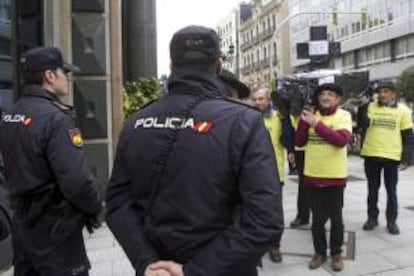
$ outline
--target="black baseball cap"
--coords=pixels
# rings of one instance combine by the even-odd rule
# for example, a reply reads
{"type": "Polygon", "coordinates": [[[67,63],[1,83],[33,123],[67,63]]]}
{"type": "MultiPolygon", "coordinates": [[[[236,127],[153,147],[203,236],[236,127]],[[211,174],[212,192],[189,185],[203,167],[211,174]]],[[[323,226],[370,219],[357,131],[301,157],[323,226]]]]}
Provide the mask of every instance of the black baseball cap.
{"type": "Polygon", "coordinates": [[[170,43],[170,55],[172,63],[176,65],[179,64],[192,64],[197,63],[212,64],[218,57],[222,56],[220,49],[220,40],[215,30],[202,26],[190,25],[178,31],[174,34],[170,43]]]}
{"type": "Polygon", "coordinates": [[[80,68],[72,64],[67,63],[63,58],[60,49],[56,47],[39,47],[28,50],[24,53],[21,58],[20,63],[22,65],[23,71],[28,72],[36,72],[43,71],[48,69],[52,69],[61,68],[66,72],[72,72],[76,73],[80,71],[80,68]]]}
{"type": "Polygon", "coordinates": [[[387,88],[393,91],[395,91],[395,84],[391,81],[378,81],[374,86],[374,93],[378,93],[379,90],[383,88],[387,88]]]}
{"type": "Polygon", "coordinates": [[[324,90],[329,90],[334,92],[338,95],[341,96],[343,95],[343,91],[341,87],[338,85],[334,83],[325,83],[320,85],[319,85],[315,91],[315,94],[316,96],[324,90]]]}
{"type": "Polygon", "coordinates": [[[239,98],[245,98],[249,97],[251,92],[249,87],[247,86],[239,80],[237,78],[233,73],[223,68],[218,78],[226,84],[236,89],[238,93],[239,98]]]}

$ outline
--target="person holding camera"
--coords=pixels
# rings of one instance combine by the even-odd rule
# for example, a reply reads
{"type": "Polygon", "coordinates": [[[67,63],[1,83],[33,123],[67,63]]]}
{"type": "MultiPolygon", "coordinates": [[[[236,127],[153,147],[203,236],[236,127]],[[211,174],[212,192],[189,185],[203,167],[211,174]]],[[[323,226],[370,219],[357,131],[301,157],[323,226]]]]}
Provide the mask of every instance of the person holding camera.
{"type": "Polygon", "coordinates": [[[314,94],[317,103],[314,111],[304,110],[301,116],[295,135],[295,144],[300,147],[305,146],[304,182],[309,188],[309,200],[312,212],[312,234],[315,253],[309,263],[309,269],[318,269],[327,259],[327,246],[325,225],[328,219],[331,221],[330,240],[330,253],[332,257],[332,270],[339,271],[343,269],[342,246],[344,238],[344,229],[342,215],[344,192],[347,179],[347,150],[346,146],[352,137],[352,121],[350,113],[338,107],[343,93],[341,87],[332,83],[319,85],[314,94]]]}

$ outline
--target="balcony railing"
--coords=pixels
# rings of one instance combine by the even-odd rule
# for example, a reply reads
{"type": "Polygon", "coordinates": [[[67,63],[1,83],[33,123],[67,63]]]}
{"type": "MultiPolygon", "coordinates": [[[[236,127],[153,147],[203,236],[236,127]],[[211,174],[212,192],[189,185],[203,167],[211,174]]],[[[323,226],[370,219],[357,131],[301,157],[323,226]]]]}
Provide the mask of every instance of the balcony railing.
{"type": "Polygon", "coordinates": [[[248,49],[253,46],[253,43],[250,39],[249,41],[247,41],[242,44],[241,45],[240,47],[243,51],[248,49]]]}
{"type": "Polygon", "coordinates": [[[269,67],[270,63],[270,58],[268,57],[263,59],[260,61],[261,68],[264,68],[269,67]]]}
{"type": "Polygon", "coordinates": [[[272,27],[270,28],[269,28],[263,32],[261,38],[263,40],[267,40],[265,39],[271,38],[271,37],[273,34],[275,30],[275,29],[276,28],[272,27]]]}

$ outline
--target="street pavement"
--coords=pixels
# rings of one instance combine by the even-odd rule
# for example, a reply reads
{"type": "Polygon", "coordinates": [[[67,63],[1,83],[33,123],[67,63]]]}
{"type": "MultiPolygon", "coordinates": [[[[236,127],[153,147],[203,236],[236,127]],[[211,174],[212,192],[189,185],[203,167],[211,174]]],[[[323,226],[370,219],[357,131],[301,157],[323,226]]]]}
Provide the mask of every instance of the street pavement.
{"type": "MultiPolygon", "coordinates": [[[[414,167],[400,172],[398,190],[400,208],[398,222],[401,231],[400,235],[390,235],[386,230],[385,210],[386,194],[384,186],[381,187],[379,199],[380,215],[379,219],[380,225],[372,231],[367,232],[362,230],[362,225],[366,219],[366,203],[367,187],[363,169],[363,161],[359,157],[349,156],[349,171],[350,177],[345,193],[344,211],[345,239],[343,256],[346,257],[344,270],[340,272],[334,272],[330,267],[330,258],[321,268],[314,270],[308,270],[308,263],[313,253],[312,239],[309,225],[298,229],[290,229],[289,224],[296,214],[297,176],[287,176],[283,197],[286,229],[282,241],[283,262],[275,264],[270,261],[267,253],[263,258],[263,267],[259,269],[259,276],[300,276],[304,275],[315,276],[343,275],[350,276],[362,275],[377,276],[414,276],[414,167]]],[[[135,275],[133,270],[122,250],[113,237],[107,227],[103,227],[91,235],[85,234],[87,250],[92,265],[91,276],[130,276],[135,275]]],[[[0,274],[0,276],[12,276],[12,269],[0,274]]],[[[329,222],[326,229],[329,230],[329,222]]]]}

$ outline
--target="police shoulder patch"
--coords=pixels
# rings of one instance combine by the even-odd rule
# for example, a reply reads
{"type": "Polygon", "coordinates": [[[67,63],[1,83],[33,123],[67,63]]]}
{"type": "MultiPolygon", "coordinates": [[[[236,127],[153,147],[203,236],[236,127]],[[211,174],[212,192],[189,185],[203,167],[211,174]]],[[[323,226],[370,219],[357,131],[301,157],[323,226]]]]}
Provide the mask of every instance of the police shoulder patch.
{"type": "Polygon", "coordinates": [[[69,136],[71,141],[74,146],[79,147],[83,147],[83,140],[79,129],[77,128],[73,128],[75,129],[69,129],[69,136]]]}

